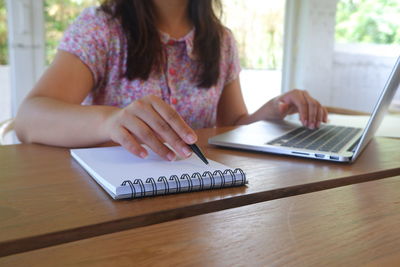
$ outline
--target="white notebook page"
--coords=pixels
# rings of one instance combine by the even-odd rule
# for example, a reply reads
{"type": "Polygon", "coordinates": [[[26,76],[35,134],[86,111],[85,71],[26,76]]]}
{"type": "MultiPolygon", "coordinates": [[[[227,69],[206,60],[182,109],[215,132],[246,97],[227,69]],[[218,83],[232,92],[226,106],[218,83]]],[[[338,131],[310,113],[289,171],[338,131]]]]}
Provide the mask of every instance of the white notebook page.
{"type": "Polygon", "coordinates": [[[149,149],[148,148],[149,155],[146,159],[142,159],[130,153],[120,146],[114,147],[106,147],[82,149],[72,149],[71,154],[89,173],[95,180],[112,193],[118,195],[126,192],[120,190],[122,181],[140,179],[144,183],[149,178],[157,179],[162,176],[168,178],[174,175],[180,177],[184,174],[191,175],[196,172],[201,173],[208,171],[213,172],[217,170],[223,171],[232,168],[217,162],[208,159],[209,164],[207,165],[193,153],[191,157],[187,159],[179,159],[171,162],[163,159],[149,149]]]}

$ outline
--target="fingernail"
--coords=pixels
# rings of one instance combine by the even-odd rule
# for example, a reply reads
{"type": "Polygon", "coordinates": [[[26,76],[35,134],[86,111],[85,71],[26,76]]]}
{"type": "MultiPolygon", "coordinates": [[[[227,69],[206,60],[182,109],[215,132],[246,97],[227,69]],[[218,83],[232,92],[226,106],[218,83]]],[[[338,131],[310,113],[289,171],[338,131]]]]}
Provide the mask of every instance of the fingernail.
{"type": "Polygon", "coordinates": [[[170,161],[174,161],[176,157],[175,153],[171,152],[170,151],[167,155],[167,159],[170,161]]]}
{"type": "Polygon", "coordinates": [[[306,126],[308,125],[308,121],[306,120],[305,119],[303,125],[306,126]]]}
{"type": "Polygon", "coordinates": [[[147,157],[147,153],[143,151],[141,152],[140,152],[139,156],[144,159],[145,158],[147,157]]]}
{"type": "Polygon", "coordinates": [[[188,147],[184,146],[182,149],[182,153],[183,152],[185,156],[189,157],[190,156],[192,152],[191,151],[188,147]]]}
{"type": "Polygon", "coordinates": [[[190,143],[192,143],[196,142],[196,137],[194,135],[190,134],[189,133],[186,137],[186,141],[190,143]]]}

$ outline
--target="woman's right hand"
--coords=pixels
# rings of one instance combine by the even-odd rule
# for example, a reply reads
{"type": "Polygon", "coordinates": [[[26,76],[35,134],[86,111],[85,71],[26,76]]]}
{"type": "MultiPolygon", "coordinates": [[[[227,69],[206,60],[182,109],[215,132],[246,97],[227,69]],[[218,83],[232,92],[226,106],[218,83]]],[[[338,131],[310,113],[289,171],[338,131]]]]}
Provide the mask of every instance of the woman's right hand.
{"type": "Polygon", "coordinates": [[[140,144],[145,144],[161,157],[170,161],[174,160],[176,157],[175,153],[164,144],[164,142],[168,143],[180,156],[185,158],[191,156],[191,150],[187,144],[194,144],[197,140],[197,136],[194,132],[174,109],[157,96],[151,95],[135,101],[123,109],[115,109],[105,121],[106,133],[112,141],[118,143],[132,153],[144,159],[148,154],[144,147],[140,144]]]}

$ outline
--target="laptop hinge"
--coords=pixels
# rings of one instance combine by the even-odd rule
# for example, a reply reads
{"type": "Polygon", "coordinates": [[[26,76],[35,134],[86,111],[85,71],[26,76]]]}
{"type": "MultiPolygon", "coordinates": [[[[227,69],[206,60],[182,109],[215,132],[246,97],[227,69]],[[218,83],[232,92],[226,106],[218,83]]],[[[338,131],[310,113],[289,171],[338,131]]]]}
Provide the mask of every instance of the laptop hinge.
{"type": "Polygon", "coordinates": [[[347,151],[352,152],[354,153],[357,146],[360,141],[361,137],[357,139],[351,146],[347,151]]]}

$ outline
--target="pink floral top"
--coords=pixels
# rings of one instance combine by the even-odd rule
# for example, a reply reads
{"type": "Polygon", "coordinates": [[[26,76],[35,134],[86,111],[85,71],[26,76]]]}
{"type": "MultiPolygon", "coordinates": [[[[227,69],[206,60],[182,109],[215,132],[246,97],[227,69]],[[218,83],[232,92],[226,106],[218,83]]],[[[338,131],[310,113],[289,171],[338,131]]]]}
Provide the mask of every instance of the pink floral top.
{"type": "Polygon", "coordinates": [[[195,129],[215,126],[216,120],[217,106],[224,86],[238,77],[240,68],[235,41],[230,31],[226,29],[222,42],[220,68],[220,75],[217,85],[207,89],[197,87],[194,75],[198,63],[192,55],[194,30],[182,38],[174,39],[163,33],[159,33],[167,56],[167,61],[161,73],[151,72],[149,79],[145,81],[138,79],[130,81],[122,76],[126,67],[127,47],[122,28],[118,21],[110,21],[109,17],[103,12],[94,7],[83,10],[81,14],[65,33],[59,46],[60,49],[78,56],[82,62],[88,66],[92,73],[95,85],[83,103],[87,105],[108,105],[124,107],[136,100],[148,95],[156,95],[175,108],[188,124],[195,129]]]}

